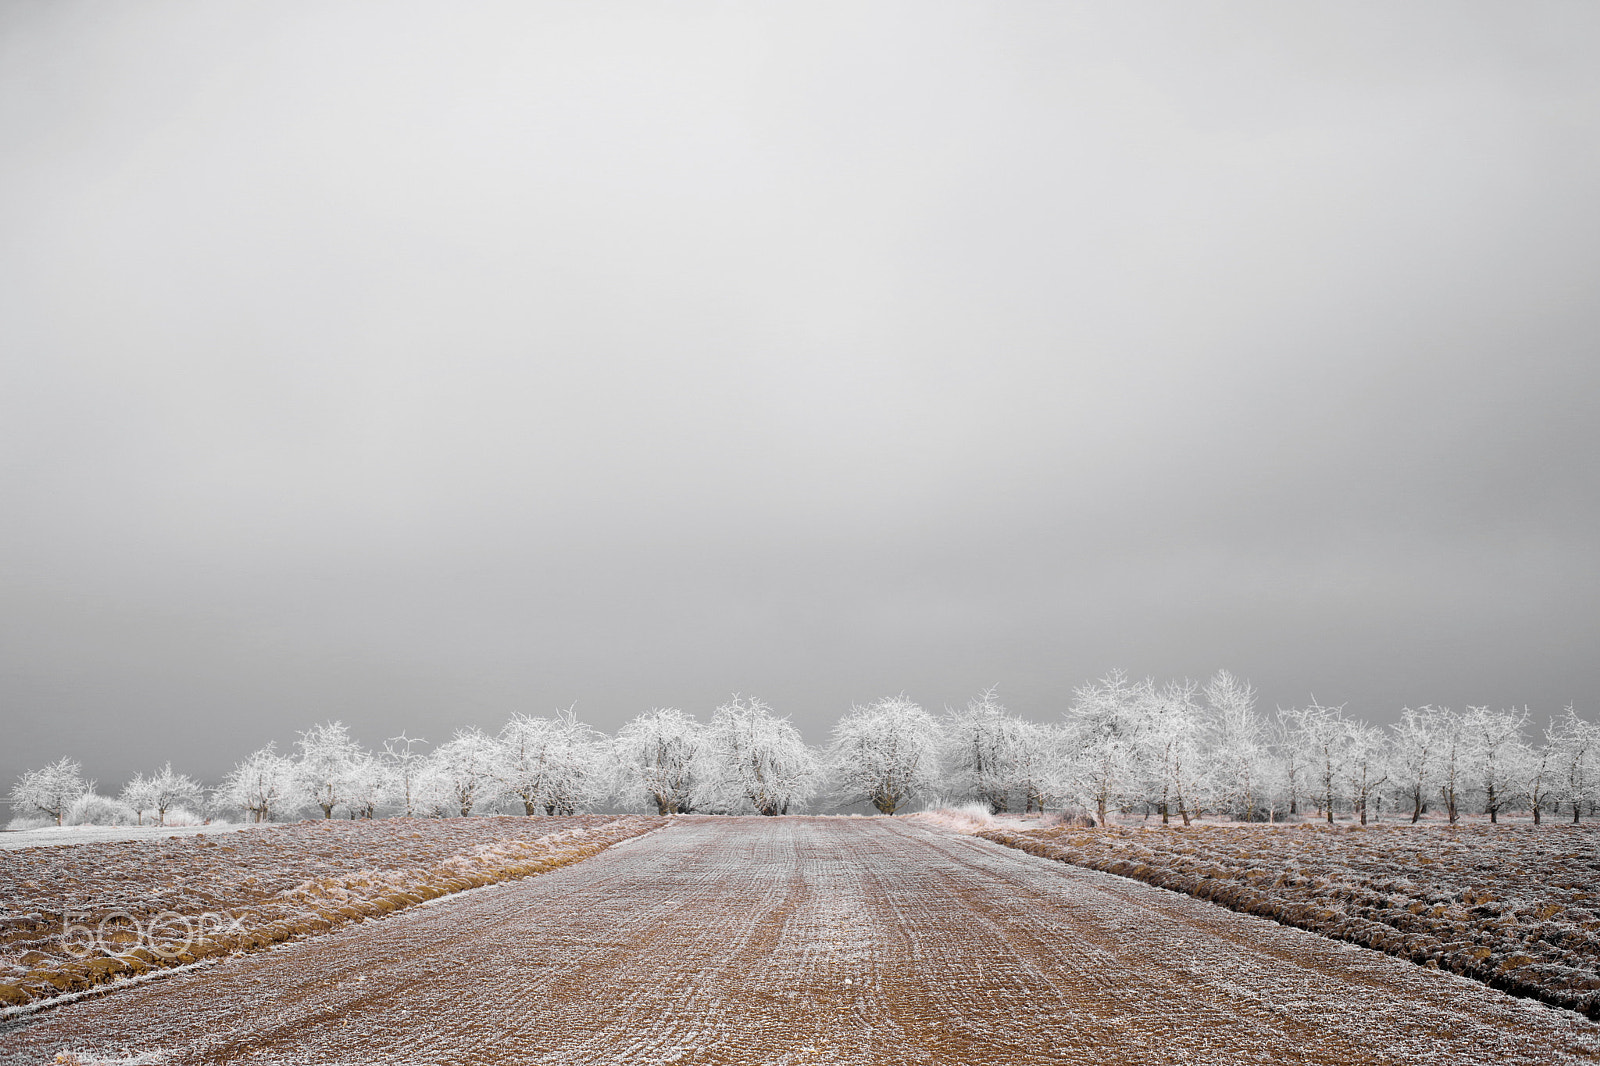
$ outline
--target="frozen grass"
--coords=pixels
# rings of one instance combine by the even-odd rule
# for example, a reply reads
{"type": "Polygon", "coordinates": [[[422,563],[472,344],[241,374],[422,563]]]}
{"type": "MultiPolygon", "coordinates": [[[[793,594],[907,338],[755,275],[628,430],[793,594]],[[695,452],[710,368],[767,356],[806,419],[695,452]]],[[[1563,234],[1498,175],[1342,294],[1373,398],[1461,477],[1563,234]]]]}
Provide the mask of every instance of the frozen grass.
{"type": "Polygon", "coordinates": [[[378,916],[446,894],[564,866],[661,825],[661,818],[579,816],[560,818],[497,818],[302,822],[267,831],[165,833],[160,839],[39,847],[0,852],[0,1008],[13,1007],[161,968],[264,947],[281,941],[321,933],[343,923],[378,916]],[[89,934],[67,932],[63,910],[89,934]]]}
{"type": "Polygon", "coordinates": [[[962,806],[943,808],[915,813],[907,817],[916,821],[964,833],[974,833],[997,826],[997,822],[984,804],[967,804],[962,806]]]}
{"type": "Polygon", "coordinates": [[[1403,826],[1241,825],[1136,829],[1030,828],[1017,823],[976,824],[970,815],[943,811],[923,818],[1040,856],[1132,878],[1482,981],[1496,988],[1600,1017],[1600,827],[1560,825],[1424,827],[1403,826]]]}

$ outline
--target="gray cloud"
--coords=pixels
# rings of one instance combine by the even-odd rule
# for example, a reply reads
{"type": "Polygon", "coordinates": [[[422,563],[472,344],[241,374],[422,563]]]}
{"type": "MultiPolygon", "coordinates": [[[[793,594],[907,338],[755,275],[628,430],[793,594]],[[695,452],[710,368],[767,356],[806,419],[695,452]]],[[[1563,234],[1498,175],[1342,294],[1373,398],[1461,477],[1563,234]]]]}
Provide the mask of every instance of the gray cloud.
{"type": "Polygon", "coordinates": [[[749,6],[152,5],[46,4],[0,12],[0,323],[0,725],[0,776],[71,750],[108,780],[167,756],[214,775],[246,749],[326,716],[344,717],[369,742],[405,726],[430,735],[572,701],[605,729],[657,702],[701,710],[734,689],[759,692],[816,738],[847,703],[902,689],[935,706],[997,681],[1014,708],[1048,718],[1083,680],[1115,666],[1167,676],[1232,667],[1284,704],[1315,694],[1383,721],[1404,702],[1593,704],[1597,686],[1594,420],[1600,279],[1598,15],[1582,6],[859,5],[749,6]]]}

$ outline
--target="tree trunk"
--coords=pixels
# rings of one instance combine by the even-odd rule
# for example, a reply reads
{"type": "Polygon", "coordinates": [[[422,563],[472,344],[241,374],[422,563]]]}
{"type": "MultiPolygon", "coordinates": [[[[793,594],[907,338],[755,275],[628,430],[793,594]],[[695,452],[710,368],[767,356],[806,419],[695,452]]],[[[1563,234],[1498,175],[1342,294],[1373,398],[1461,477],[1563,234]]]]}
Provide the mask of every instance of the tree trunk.
{"type": "Polygon", "coordinates": [[[1539,803],[1534,803],[1532,809],[1533,821],[1535,825],[1541,824],[1541,812],[1539,803]]]}

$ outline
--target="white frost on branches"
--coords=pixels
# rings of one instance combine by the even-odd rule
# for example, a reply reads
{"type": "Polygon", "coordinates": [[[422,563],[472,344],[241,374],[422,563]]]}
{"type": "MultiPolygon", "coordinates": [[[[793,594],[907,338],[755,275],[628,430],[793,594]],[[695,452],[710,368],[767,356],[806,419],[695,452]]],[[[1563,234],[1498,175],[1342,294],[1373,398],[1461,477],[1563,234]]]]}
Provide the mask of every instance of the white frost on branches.
{"type": "Polygon", "coordinates": [[[570,708],[551,718],[533,717],[519,713],[512,716],[499,732],[495,772],[505,794],[521,803],[525,814],[568,815],[585,811],[605,797],[604,759],[606,754],[602,735],[577,720],[570,708]]]}
{"type": "Polygon", "coordinates": [[[492,804],[499,794],[499,786],[495,773],[498,757],[498,746],[494,738],[474,727],[458,730],[452,740],[438,747],[431,756],[424,790],[427,795],[430,813],[442,812],[450,816],[469,816],[481,805],[492,804]]]}
{"type": "MultiPolygon", "coordinates": [[[[514,713],[496,735],[471,727],[427,755],[420,740],[402,734],[370,752],[337,720],[302,731],[290,756],[269,744],[235,765],[212,793],[213,809],[236,809],[261,822],[290,816],[372,818],[388,815],[459,817],[513,810],[526,815],[567,815],[616,804],[660,812],[780,815],[822,805],[869,804],[884,815],[901,812],[913,801],[975,803],[996,815],[1055,811],[1183,820],[1215,816],[1244,820],[1348,817],[1363,823],[1390,813],[1418,821],[1435,805],[1452,822],[1480,811],[1491,823],[1518,812],[1562,814],[1576,822],[1600,808],[1600,730],[1569,706],[1537,736],[1526,709],[1405,707],[1394,724],[1380,729],[1318,701],[1263,716],[1250,683],[1222,670],[1204,683],[1134,679],[1118,669],[1075,690],[1071,706],[1055,721],[1030,721],[1005,708],[992,687],[938,719],[903,695],[852,708],[837,722],[825,752],[808,747],[796,726],[760,699],[735,695],[703,721],[672,707],[642,713],[609,738],[562,710],[547,718],[514,713]]],[[[19,776],[8,795],[19,827],[45,819],[61,824],[171,823],[204,800],[199,782],[166,766],[129,779],[117,799],[97,795],[76,761],[65,758],[19,776]]]]}
{"type": "Polygon", "coordinates": [[[1122,808],[1141,798],[1142,756],[1147,740],[1148,709],[1153,699],[1153,685],[1150,681],[1132,682],[1122,670],[1114,670],[1103,678],[1077,688],[1066,716],[1066,743],[1074,755],[1068,771],[1078,805],[1096,810],[1101,824],[1105,824],[1110,810],[1122,808]]]}
{"type": "Polygon", "coordinates": [[[676,708],[655,708],[631,720],[619,732],[614,745],[619,791],[627,804],[641,799],[654,805],[659,814],[691,813],[714,798],[715,768],[705,728],[691,716],[676,708]]]}
{"type": "Polygon", "coordinates": [[[713,788],[724,808],[745,805],[759,814],[771,816],[787,814],[803,805],[818,774],[818,760],[788,719],[775,717],[770,706],[758,699],[736,696],[715,710],[708,732],[717,777],[713,788]]]}
{"type": "Polygon", "coordinates": [[[20,815],[27,816],[43,815],[53,819],[58,826],[62,824],[65,815],[75,800],[92,790],[93,785],[82,778],[82,764],[66,756],[57,761],[35,770],[25,771],[13,786],[9,798],[12,809],[20,815]]]}
{"type": "Polygon", "coordinates": [[[141,823],[144,811],[156,812],[158,825],[164,825],[169,812],[179,808],[198,809],[202,804],[204,792],[200,783],[187,775],[176,773],[169,762],[148,777],[139,774],[126,786],[121,797],[123,802],[135,811],[141,823]]]}
{"type": "Polygon", "coordinates": [[[253,822],[270,822],[272,813],[289,799],[295,782],[295,769],[290,759],[278,754],[272,742],[240,761],[223,780],[216,792],[216,798],[225,805],[248,813],[253,822]]]}
{"type": "Polygon", "coordinates": [[[332,818],[335,809],[349,800],[352,784],[352,771],[359,749],[346,727],[340,721],[330,721],[312,727],[300,733],[297,743],[300,753],[295,765],[294,789],[297,807],[307,810],[320,810],[325,820],[332,818]]]}
{"type": "Polygon", "coordinates": [[[909,800],[936,790],[939,780],[937,760],[940,736],[937,722],[926,710],[903,695],[884,698],[868,706],[854,706],[835,727],[830,753],[830,761],[839,799],[845,803],[867,801],[883,814],[893,815],[909,800]]]}
{"type": "Polygon", "coordinates": [[[1026,756],[1023,749],[1032,740],[1023,721],[1010,713],[1000,702],[995,687],[990,687],[959,711],[947,709],[942,723],[945,774],[944,787],[948,795],[985,804],[992,814],[1006,813],[1018,801],[1030,810],[1035,797],[1019,778],[1024,764],[1028,762],[1030,773],[1038,768],[1037,761],[1026,756]]]}

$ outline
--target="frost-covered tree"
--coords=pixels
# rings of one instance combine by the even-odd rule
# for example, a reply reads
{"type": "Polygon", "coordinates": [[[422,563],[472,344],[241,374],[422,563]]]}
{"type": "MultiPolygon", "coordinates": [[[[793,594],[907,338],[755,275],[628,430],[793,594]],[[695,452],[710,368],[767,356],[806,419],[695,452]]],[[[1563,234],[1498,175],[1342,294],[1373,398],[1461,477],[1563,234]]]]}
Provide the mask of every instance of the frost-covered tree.
{"type": "Polygon", "coordinates": [[[1437,763],[1441,712],[1429,705],[1419,708],[1403,707],[1400,720],[1391,727],[1392,740],[1390,747],[1389,778],[1398,795],[1412,807],[1411,822],[1416,823],[1420,818],[1432,786],[1437,763]]]}
{"type": "Polygon", "coordinates": [[[692,813],[711,799],[715,773],[710,746],[703,724],[677,708],[654,708],[625,724],[617,735],[614,748],[621,791],[629,798],[641,796],[662,814],[692,813]]]}
{"type": "Polygon", "coordinates": [[[1262,787],[1267,776],[1265,766],[1267,745],[1265,728],[1256,709],[1256,690],[1246,681],[1240,680],[1225,670],[1219,670],[1203,688],[1204,743],[1209,752],[1210,775],[1215,805],[1233,812],[1247,822],[1255,819],[1259,801],[1264,798],[1262,787]]]}
{"type": "Polygon", "coordinates": [[[271,821],[272,812],[288,801],[293,789],[295,769],[291,760],[278,754],[272,742],[240,761],[223,780],[216,793],[218,799],[229,806],[247,812],[254,823],[271,821]]]}
{"type": "Polygon", "coordinates": [[[346,802],[351,781],[351,773],[360,749],[345,726],[339,721],[330,721],[301,732],[297,745],[301,752],[296,762],[295,788],[299,805],[309,809],[321,809],[324,819],[331,819],[335,808],[346,802]]]}
{"type": "Polygon", "coordinates": [[[520,801],[526,814],[571,815],[587,808],[604,793],[604,738],[596,731],[577,720],[570,707],[550,719],[515,713],[500,730],[496,774],[506,795],[520,801]]]}
{"type": "Polygon", "coordinates": [[[493,802],[499,791],[494,771],[501,758],[497,740],[475,727],[458,730],[452,740],[438,747],[429,759],[433,788],[447,796],[450,812],[469,817],[481,804],[493,802]]]}
{"type": "Polygon", "coordinates": [[[867,801],[883,814],[893,815],[908,801],[937,788],[939,732],[937,722],[926,710],[903,695],[878,700],[869,706],[855,706],[836,724],[828,757],[841,803],[867,801]]]}
{"type": "Polygon", "coordinates": [[[21,816],[43,815],[53,819],[59,827],[63,822],[64,816],[76,799],[92,790],[92,784],[83,780],[81,763],[66,757],[38,769],[25,771],[14,784],[9,796],[12,809],[21,816]]]}
{"type": "Polygon", "coordinates": [[[385,741],[383,757],[386,762],[396,801],[407,818],[415,816],[419,807],[416,797],[419,776],[423,773],[427,759],[417,746],[428,743],[424,738],[410,738],[404,732],[385,741]]]}
{"type": "Polygon", "coordinates": [[[124,786],[120,794],[120,800],[136,813],[136,824],[142,825],[144,813],[153,809],[153,794],[150,780],[142,772],[138,772],[124,786]]]}
{"type": "MultiPolygon", "coordinates": [[[[124,800],[137,810],[153,810],[158,816],[157,825],[164,825],[167,813],[177,808],[198,808],[202,803],[204,793],[200,783],[187,775],[175,772],[169,762],[148,777],[135,777],[135,783],[142,782],[143,792],[133,798],[139,802],[124,800]]],[[[129,790],[134,789],[134,783],[130,783],[129,790]]]]}
{"type": "Polygon", "coordinates": [[[754,697],[744,698],[737,695],[714,710],[708,737],[716,774],[715,790],[727,805],[747,803],[760,815],[772,816],[789,813],[803,804],[816,780],[819,762],[792,724],[785,718],[775,717],[769,705],[754,697]]]}
{"type": "Polygon", "coordinates": [[[1387,778],[1385,736],[1379,728],[1360,723],[1349,723],[1344,743],[1342,769],[1351,806],[1361,825],[1367,825],[1369,805],[1375,797],[1381,797],[1380,790],[1387,778]]]}
{"type": "Polygon", "coordinates": [[[1163,825],[1169,823],[1172,811],[1176,810],[1186,827],[1199,810],[1205,789],[1204,762],[1201,750],[1201,720],[1195,699],[1196,687],[1193,682],[1167,682],[1158,690],[1149,690],[1144,737],[1149,756],[1147,766],[1151,774],[1147,789],[1148,801],[1161,813],[1163,825]]]}
{"type": "Polygon", "coordinates": [[[1033,802],[1019,786],[1018,774],[1026,732],[1022,720],[1009,713],[999,700],[994,687],[968,702],[963,711],[947,710],[942,725],[945,770],[944,785],[948,794],[986,804],[992,814],[1004,813],[1012,807],[1013,795],[1029,810],[1033,802]]]}
{"type": "Polygon", "coordinates": [[[1329,824],[1333,824],[1336,797],[1341,790],[1344,763],[1353,725],[1344,716],[1343,705],[1331,707],[1322,705],[1314,699],[1308,706],[1287,712],[1293,725],[1294,741],[1307,755],[1307,767],[1319,812],[1324,815],[1329,824]]]}
{"type": "Polygon", "coordinates": [[[1281,784],[1288,816],[1297,816],[1300,812],[1300,799],[1309,793],[1310,754],[1304,747],[1298,725],[1298,709],[1278,706],[1274,718],[1268,722],[1269,750],[1281,784]]]}
{"type": "Polygon", "coordinates": [[[1061,727],[1022,720],[1013,776],[1014,793],[1020,796],[1024,813],[1043,812],[1061,803],[1069,790],[1061,727]]]}
{"type": "Polygon", "coordinates": [[[1569,703],[1561,716],[1555,718],[1546,734],[1547,743],[1555,766],[1558,799],[1569,804],[1573,823],[1578,824],[1581,819],[1581,810],[1593,805],[1596,774],[1594,764],[1600,739],[1595,726],[1579,716],[1569,703]]]}
{"type": "Polygon", "coordinates": [[[419,817],[444,818],[460,816],[460,805],[448,776],[431,754],[423,760],[412,781],[412,799],[414,815],[419,817]]]}
{"type": "Polygon", "coordinates": [[[386,760],[378,758],[369,752],[358,750],[351,758],[347,771],[345,793],[341,800],[341,806],[351,819],[375,819],[378,809],[389,803],[396,790],[390,767],[386,760]]]}
{"type": "Polygon", "coordinates": [[[1449,822],[1453,824],[1459,820],[1461,803],[1469,786],[1470,750],[1462,724],[1462,718],[1446,707],[1436,709],[1434,720],[1437,777],[1436,782],[1440,797],[1445,806],[1449,822]]]}
{"type": "Polygon", "coordinates": [[[1525,709],[1520,712],[1492,712],[1485,706],[1469,707],[1462,721],[1470,775],[1473,786],[1484,795],[1484,809],[1492,823],[1498,822],[1498,813],[1512,800],[1519,787],[1518,777],[1522,762],[1521,734],[1528,717],[1525,709]]]}
{"type": "Polygon", "coordinates": [[[1074,689],[1074,700],[1066,713],[1065,742],[1072,755],[1068,773],[1079,804],[1096,809],[1101,825],[1106,824],[1109,808],[1121,807],[1140,791],[1142,762],[1149,707],[1153,698],[1153,682],[1132,682],[1122,670],[1112,670],[1106,677],[1074,689]]]}
{"type": "Polygon", "coordinates": [[[1522,743],[1520,753],[1520,765],[1517,772],[1530,808],[1534,824],[1541,824],[1543,809],[1551,804],[1558,793],[1557,755],[1547,743],[1537,746],[1522,743]]]}

